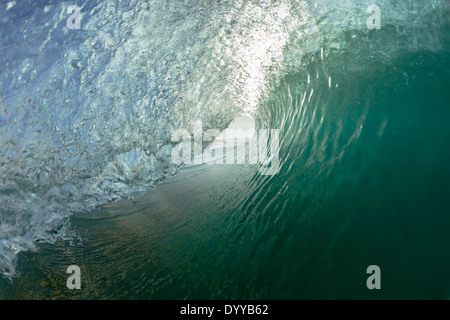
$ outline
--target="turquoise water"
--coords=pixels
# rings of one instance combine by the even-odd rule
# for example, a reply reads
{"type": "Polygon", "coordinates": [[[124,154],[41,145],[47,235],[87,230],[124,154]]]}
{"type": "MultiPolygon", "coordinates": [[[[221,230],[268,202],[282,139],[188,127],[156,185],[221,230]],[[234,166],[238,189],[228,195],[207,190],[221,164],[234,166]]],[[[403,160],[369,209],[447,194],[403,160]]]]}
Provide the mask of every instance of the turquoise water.
{"type": "Polygon", "coordinates": [[[83,5],[82,30],[65,29],[64,3],[36,3],[34,9],[48,7],[48,24],[38,24],[42,16],[17,4],[5,11],[0,35],[3,45],[1,77],[2,84],[0,200],[1,212],[0,299],[449,299],[450,281],[446,274],[450,266],[449,166],[450,154],[450,96],[449,7],[446,1],[381,1],[381,29],[370,29],[366,26],[368,1],[232,2],[135,2],[88,2],[83,5]],[[211,165],[177,166],[170,162],[171,132],[179,128],[192,129],[196,120],[206,128],[224,129],[238,115],[252,116],[258,129],[279,129],[279,173],[263,176],[258,165],[211,165]],[[77,265],[81,268],[82,290],[69,290],[66,286],[68,265],[77,265]],[[380,266],[382,290],[368,290],[366,283],[369,265],[380,266]],[[16,39],[7,33],[7,22],[25,20],[35,25],[18,27],[16,39]]]}

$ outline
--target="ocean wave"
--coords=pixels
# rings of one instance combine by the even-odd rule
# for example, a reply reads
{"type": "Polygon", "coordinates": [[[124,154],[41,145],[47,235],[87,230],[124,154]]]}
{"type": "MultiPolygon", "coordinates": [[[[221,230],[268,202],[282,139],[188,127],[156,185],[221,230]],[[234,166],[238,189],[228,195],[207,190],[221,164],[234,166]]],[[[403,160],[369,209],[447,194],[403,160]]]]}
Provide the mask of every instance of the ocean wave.
{"type": "MultiPolygon", "coordinates": [[[[192,129],[196,120],[201,121],[205,130],[215,128],[222,130],[238,115],[250,115],[256,118],[260,127],[277,128],[289,122],[282,119],[297,110],[264,108],[281,81],[292,74],[305,80],[294,90],[304,91],[304,100],[318,94],[309,84],[314,79],[324,79],[329,88],[338,86],[340,80],[332,75],[367,73],[370,68],[394,59],[404,51],[447,51],[448,47],[442,25],[448,25],[448,4],[444,1],[385,1],[381,7],[382,27],[379,31],[367,28],[369,1],[275,1],[112,1],[86,1],[79,6],[82,16],[80,29],[67,28],[68,3],[55,1],[13,1],[1,5],[0,124],[1,147],[0,152],[0,270],[7,278],[15,275],[15,263],[18,252],[38,249],[35,244],[73,237],[69,220],[71,215],[90,211],[105,203],[130,198],[149,189],[177,172],[178,166],[171,161],[171,132],[180,128],[192,129]]],[[[283,136],[285,142],[292,134],[283,136]]]]}

